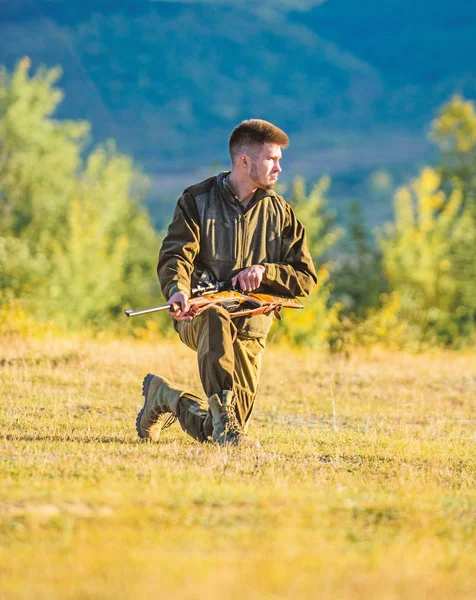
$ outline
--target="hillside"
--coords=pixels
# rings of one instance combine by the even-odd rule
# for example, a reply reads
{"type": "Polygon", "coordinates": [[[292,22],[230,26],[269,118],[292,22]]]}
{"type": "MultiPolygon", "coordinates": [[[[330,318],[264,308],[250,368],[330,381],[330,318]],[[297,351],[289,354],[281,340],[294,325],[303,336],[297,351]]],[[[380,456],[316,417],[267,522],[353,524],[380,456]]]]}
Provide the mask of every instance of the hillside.
{"type": "Polygon", "coordinates": [[[67,93],[60,116],[91,120],[96,141],[114,136],[121,150],[132,153],[155,180],[155,212],[162,211],[162,203],[194,179],[208,175],[213,165],[227,165],[226,141],[231,127],[244,117],[259,116],[276,122],[290,133],[292,141],[285,164],[288,175],[303,173],[311,179],[328,172],[337,180],[334,192],[342,202],[354,195],[366,200],[365,178],[375,169],[389,169],[398,181],[432,156],[425,131],[436,109],[455,91],[476,98],[476,78],[472,64],[476,43],[476,5],[463,0],[426,2],[390,1],[376,8],[370,0],[354,3],[349,0],[261,2],[258,9],[244,2],[204,1],[110,1],[64,2],[57,0],[0,0],[0,63],[11,69],[20,56],[29,55],[34,66],[61,64],[65,72],[61,83],[67,93]]]}

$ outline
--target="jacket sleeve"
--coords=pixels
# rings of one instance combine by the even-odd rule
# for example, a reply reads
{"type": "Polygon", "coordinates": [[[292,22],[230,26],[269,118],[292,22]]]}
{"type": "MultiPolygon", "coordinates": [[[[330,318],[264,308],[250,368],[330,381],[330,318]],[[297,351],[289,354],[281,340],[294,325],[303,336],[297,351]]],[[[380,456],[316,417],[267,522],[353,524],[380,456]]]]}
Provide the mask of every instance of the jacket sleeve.
{"type": "Polygon", "coordinates": [[[191,276],[194,269],[194,260],[199,250],[200,238],[200,231],[198,221],[198,215],[194,199],[189,192],[185,192],[177,202],[172,220],[160,251],[157,272],[164,297],[168,300],[176,291],[183,291],[190,296],[191,276]]]}
{"type": "Polygon", "coordinates": [[[286,218],[282,236],[281,263],[265,263],[266,272],[263,283],[278,293],[291,294],[295,296],[306,296],[310,294],[317,282],[316,271],[306,241],[306,236],[304,228],[296,216],[291,206],[286,203],[286,218]]]}

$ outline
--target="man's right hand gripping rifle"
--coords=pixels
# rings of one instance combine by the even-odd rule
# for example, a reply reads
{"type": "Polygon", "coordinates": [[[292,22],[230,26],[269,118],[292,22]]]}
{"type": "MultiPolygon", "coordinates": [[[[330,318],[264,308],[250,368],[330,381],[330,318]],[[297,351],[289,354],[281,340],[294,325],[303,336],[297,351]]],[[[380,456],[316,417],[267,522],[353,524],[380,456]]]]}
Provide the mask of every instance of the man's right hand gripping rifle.
{"type": "Polygon", "coordinates": [[[193,319],[193,316],[189,312],[190,306],[188,303],[189,297],[186,293],[181,291],[177,291],[170,297],[169,302],[175,309],[169,310],[168,314],[178,321],[189,321],[193,319]]]}

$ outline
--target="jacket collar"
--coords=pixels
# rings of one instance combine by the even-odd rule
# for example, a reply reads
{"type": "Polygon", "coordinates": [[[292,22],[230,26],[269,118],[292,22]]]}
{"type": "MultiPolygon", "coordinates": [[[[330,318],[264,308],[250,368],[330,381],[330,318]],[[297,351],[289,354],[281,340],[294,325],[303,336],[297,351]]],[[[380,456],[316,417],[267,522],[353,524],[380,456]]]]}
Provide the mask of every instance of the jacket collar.
{"type": "MultiPolygon", "coordinates": [[[[235,194],[231,188],[229,184],[229,178],[231,171],[225,171],[218,174],[217,179],[219,189],[224,195],[227,200],[232,202],[240,204],[238,198],[235,194]]],[[[272,190],[257,189],[252,199],[246,208],[245,212],[247,211],[259,201],[266,197],[274,196],[275,192],[272,190]]]]}

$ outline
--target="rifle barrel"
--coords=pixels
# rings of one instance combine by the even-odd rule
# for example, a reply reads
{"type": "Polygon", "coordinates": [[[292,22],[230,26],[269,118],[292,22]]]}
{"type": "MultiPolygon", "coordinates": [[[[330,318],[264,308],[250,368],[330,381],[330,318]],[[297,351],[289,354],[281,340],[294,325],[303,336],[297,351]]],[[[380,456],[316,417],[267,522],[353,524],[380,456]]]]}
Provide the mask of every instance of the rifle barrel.
{"type": "Polygon", "coordinates": [[[165,310],[171,310],[173,305],[169,304],[165,304],[167,305],[163,305],[146,309],[139,310],[135,311],[131,309],[127,309],[123,312],[129,317],[142,315],[165,310]]]}

